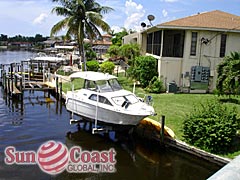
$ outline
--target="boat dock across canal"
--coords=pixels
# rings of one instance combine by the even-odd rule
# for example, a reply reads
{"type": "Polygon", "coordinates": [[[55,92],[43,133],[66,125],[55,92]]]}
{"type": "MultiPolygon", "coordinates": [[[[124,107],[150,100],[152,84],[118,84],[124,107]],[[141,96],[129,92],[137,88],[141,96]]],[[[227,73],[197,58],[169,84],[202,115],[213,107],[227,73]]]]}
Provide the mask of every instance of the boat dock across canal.
{"type": "Polygon", "coordinates": [[[1,77],[0,82],[2,85],[4,89],[10,96],[14,97],[21,98],[24,91],[25,90],[48,90],[55,89],[56,84],[50,83],[52,81],[54,72],[56,71],[56,69],[62,65],[61,63],[57,63],[54,61],[44,61],[34,60],[30,60],[28,61],[21,61],[20,63],[2,64],[0,66],[1,77]]]}

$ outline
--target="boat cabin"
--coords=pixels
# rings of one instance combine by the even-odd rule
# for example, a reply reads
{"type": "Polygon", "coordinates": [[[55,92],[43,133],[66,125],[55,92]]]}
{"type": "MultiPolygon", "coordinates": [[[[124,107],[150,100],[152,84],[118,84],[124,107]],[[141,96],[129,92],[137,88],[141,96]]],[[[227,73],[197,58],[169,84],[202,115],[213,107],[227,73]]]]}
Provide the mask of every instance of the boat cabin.
{"type": "Polygon", "coordinates": [[[93,81],[85,79],[84,86],[83,88],[94,91],[97,91],[101,93],[108,92],[112,92],[117,91],[122,89],[121,85],[118,83],[117,79],[101,80],[97,81],[93,81]]]}

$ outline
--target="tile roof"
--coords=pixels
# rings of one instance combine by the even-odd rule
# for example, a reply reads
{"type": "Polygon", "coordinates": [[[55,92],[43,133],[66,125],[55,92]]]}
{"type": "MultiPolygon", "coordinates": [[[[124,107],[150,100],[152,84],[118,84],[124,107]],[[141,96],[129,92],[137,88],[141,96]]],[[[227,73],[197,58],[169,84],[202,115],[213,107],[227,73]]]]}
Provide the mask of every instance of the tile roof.
{"type": "Polygon", "coordinates": [[[163,27],[169,27],[167,26],[174,27],[180,27],[197,28],[216,29],[232,30],[236,30],[239,31],[240,29],[240,16],[235,15],[217,10],[213,11],[207,12],[196,14],[198,15],[194,15],[179,19],[164,23],[157,25],[163,27]]]}

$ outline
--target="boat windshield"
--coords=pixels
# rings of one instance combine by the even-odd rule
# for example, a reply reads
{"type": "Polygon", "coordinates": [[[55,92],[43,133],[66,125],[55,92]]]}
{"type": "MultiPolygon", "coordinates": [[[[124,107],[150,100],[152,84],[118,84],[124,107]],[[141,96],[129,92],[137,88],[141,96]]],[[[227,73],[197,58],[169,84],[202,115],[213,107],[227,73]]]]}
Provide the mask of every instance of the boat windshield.
{"type": "Polygon", "coordinates": [[[122,106],[125,101],[129,102],[131,104],[137,103],[139,100],[136,98],[137,97],[132,94],[129,94],[129,95],[114,97],[112,98],[113,102],[120,106],[122,106]]]}
{"type": "Polygon", "coordinates": [[[116,79],[111,79],[107,81],[105,80],[96,81],[96,85],[97,85],[99,91],[102,92],[111,92],[121,90],[122,88],[121,86],[116,79]]]}

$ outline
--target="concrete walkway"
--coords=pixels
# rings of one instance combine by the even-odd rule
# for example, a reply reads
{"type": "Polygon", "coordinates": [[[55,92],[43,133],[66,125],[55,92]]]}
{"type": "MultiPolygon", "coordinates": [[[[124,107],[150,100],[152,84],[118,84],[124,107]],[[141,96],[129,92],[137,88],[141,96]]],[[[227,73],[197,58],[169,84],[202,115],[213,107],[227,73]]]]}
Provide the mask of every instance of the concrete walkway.
{"type": "Polygon", "coordinates": [[[233,160],[222,168],[209,178],[207,179],[210,180],[240,180],[240,155],[238,156],[233,160]]]}

